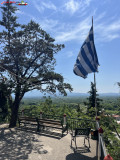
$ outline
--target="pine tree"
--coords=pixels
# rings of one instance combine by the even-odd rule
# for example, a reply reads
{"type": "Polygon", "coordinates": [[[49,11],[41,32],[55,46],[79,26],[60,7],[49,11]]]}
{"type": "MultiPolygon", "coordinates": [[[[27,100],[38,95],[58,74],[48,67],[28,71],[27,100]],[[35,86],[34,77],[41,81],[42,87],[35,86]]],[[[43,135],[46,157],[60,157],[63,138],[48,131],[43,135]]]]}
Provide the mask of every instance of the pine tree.
{"type": "Polygon", "coordinates": [[[103,100],[99,98],[98,99],[99,94],[97,94],[97,89],[95,92],[95,85],[92,81],[91,84],[91,89],[88,93],[90,94],[89,98],[87,98],[88,102],[85,102],[85,106],[86,104],[88,108],[86,109],[88,109],[88,113],[92,114],[93,117],[95,114],[96,109],[95,106],[95,98],[96,96],[96,100],[97,112],[97,116],[99,114],[99,110],[100,112],[102,105],[101,107],[100,102],[103,100]]]}
{"type": "Polygon", "coordinates": [[[0,52],[0,70],[2,74],[6,73],[8,80],[12,87],[12,91],[15,96],[15,98],[11,106],[11,114],[10,127],[16,126],[17,117],[20,103],[25,93],[32,90],[36,89],[42,92],[56,93],[57,89],[62,95],[66,95],[66,89],[72,92],[72,88],[70,84],[64,82],[64,78],[59,74],[54,71],[55,66],[56,62],[54,55],[65,46],[61,44],[54,44],[54,39],[48,34],[43,30],[41,29],[40,25],[32,21],[25,25],[21,25],[16,22],[17,18],[14,14],[17,9],[12,3],[6,3],[2,8],[1,6],[2,12],[2,19],[0,22],[1,27],[2,26],[6,28],[0,33],[0,42],[2,49],[0,52]]]}

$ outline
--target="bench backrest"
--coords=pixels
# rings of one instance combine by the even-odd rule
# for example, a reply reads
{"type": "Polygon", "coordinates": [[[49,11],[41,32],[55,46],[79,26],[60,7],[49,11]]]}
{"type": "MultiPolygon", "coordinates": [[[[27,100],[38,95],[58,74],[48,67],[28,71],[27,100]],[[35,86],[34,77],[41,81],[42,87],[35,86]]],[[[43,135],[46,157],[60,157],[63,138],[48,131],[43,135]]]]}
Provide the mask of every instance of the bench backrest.
{"type": "Polygon", "coordinates": [[[19,117],[18,120],[21,121],[29,121],[36,122],[36,118],[30,117],[19,117]]]}
{"type": "Polygon", "coordinates": [[[63,126],[63,120],[58,120],[50,119],[42,118],[42,119],[35,117],[37,118],[33,117],[19,116],[21,117],[18,117],[19,124],[21,121],[21,123],[27,121],[31,122],[35,122],[39,124],[42,123],[52,124],[51,125],[53,124],[54,125],[59,125],[63,126]]]}

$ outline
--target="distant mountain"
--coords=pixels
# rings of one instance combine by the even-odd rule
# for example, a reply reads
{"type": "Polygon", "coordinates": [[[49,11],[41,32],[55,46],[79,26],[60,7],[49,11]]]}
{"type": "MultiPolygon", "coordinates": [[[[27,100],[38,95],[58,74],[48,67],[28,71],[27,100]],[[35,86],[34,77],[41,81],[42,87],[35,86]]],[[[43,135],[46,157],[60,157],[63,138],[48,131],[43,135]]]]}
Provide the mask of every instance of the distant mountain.
{"type": "MultiPolygon", "coordinates": [[[[89,96],[89,93],[68,93],[68,96],[75,96],[73,97],[78,96],[89,96]]],[[[98,93],[100,97],[101,96],[120,96],[120,93],[98,93]]]]}
{"type": "Polygon", "coordinates": [[[120,93],[99,93],[100,96],[120,96],[120,93]]]}
{"type": "Polygon", "coordinates": [[[67,93],[68,96],[76,97],[83,96],[89,96],[89,94],[87,93],[67,93]]]}
{"type": "MultiPolygon", "coordinates": [[[[37,92],[33,94],[31,93],[29,93],[24,96],[24,98],[29,98],[34,97],[35,98],[36,97],[37,98],[45,96],[49,96],[53,97],[55,96],[51,94],[47,94],[45,95],[40,93],[38,94],[37,92]]],[[[68,93],[67,96],[70,97],[88,97],[89,95],[89,93],[76,93],[72,92],[74,93],[68,93]]],[[[118,97],[119,95],[120,97],[120,93],[98,93],[100,97],[101,95],[102,97],[105,96],[111,96],[109,97],[113,96],[111,97],[116,96],[118,97]]],[[[58,93],[57,96],[59,97],[60,96],[61,97],[58,93]]]]}

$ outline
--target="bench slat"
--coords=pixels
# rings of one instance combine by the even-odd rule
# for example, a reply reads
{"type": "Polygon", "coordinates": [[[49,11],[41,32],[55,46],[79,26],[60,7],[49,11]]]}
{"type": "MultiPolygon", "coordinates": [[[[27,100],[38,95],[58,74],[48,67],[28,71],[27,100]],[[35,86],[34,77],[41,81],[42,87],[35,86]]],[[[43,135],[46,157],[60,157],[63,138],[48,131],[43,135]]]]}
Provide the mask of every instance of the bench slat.
{"type": "Polygon", "coordinates": [[[38,121],[43,121],[56,122],[57,124],[57,122],[61,123],[61,120],[48,119],[38,119],[38,121]]]}
{"type": "Polygon", "coordinates": [[[46,124],[50,124],[53,125],[51,124],[56,125],[61,125],[61,123],[48,121],[41,121],[43,120],[39,121],[40,125],[42,123],[46,124]]]}

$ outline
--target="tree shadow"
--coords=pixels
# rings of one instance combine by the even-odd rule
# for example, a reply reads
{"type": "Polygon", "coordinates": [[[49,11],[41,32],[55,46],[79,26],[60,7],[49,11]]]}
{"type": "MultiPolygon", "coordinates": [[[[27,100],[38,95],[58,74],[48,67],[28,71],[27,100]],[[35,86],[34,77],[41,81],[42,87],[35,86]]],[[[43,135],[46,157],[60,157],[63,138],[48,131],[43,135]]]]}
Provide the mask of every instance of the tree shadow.
{"type": "Polygon", "coordinates": [[[6,160],[7,159],[12,160],[16,160],[29,159],[28,157],[31,152],[34,153],[41,154],[45,154],[49,152],[43,148],[45,147],[41,144],[42,142],[43,141],[39,141],[35,136],[35,134],[28,132],[23,131],[16,128],[17,129],[4,128],[0,128],[1,131],[0,136],[0,156],[2,160],[6,160]]]}
{"type": "Polygon", "coordinates": [[[63,137],[62,134],[63,133],[55,132],[51,129],[42,130],[38,132],[37,133],[36,128],[24,127],[19,127],[21,128],[17,128],[17,130],[22,130],[23,131],[32,133],[37,134],[41,136],[45,136],[51,138],[58,139],[59,140],[65,136],[67,134],[63,134],[63,137]]]}
{"type": "Polygon", "coordinates": [[[96,156],[91,158],[91,157],[86,156],[79,153],[75,153],[77,152],[73,153],[72,153],[66,156],[66,160],[97,160],[97,157],[96,156]]]}

